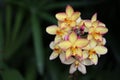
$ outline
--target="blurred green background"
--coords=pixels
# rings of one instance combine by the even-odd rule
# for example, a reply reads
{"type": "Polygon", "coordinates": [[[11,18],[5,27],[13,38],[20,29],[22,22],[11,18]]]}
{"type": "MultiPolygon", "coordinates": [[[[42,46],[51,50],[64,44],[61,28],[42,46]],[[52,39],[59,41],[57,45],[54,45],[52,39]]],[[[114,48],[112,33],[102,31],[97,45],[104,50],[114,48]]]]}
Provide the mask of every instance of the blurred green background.
{"type": "Polygon", "coordinates": [[[119,28],[120,26],[120,0],[0,0],[0,80],[120,80],[120,46],[119,48],[120,42],[120,38],[119,40],[120,34],[119,28]],[[87,67],[87,73],[86,75],[82,75],[81,73],[70,75],[69,72],[69,66],[65,65],[62,64],[58,58],[55,60],[51,61],[50,62],[49,57],[52,51],[49,47],[49,43],[53,40],[54,36],[47,34],[45,30],[47,26],[54,24],[57,24],[57,20],[55,18],[55,14],[62,11],[65,11],[65,7],[69,4],[76,10],[74,11],[79,11],[83,14],[80,16],[84,19],[91,18],[92,15],[97,12],[98,14],[98,18],[101,22],[105,23],[109,31],[105,36],[107,40],[107,44],[106,45],[108,49],[108,53],[107,54],[100,57],[98,65],[94,66],[95,65],[87,67]]]}

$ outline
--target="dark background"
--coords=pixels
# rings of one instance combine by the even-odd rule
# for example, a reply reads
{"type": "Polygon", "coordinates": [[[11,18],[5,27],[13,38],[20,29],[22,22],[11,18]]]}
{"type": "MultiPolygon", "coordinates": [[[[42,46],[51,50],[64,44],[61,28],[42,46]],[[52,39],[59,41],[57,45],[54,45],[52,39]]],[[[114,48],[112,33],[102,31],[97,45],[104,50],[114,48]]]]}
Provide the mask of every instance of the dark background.
{"type": "Polygon", "coordinates": [[[119,30],[120,24],[120,0],[59,0],[61,1],[53,0],[0,0],[0,80],[120,80],[120,46],[120,38],[119,40],[120,34],[120,28],[119,30]],[[53,51],[49,48],[49,44],[54,38],[54,36],[52,36],[46,33],[46,27],[53,24],[57,24],[57,20],[55,18],[55,14],[59,12],[64,12],[65,8],[68,4],[72,6],[73,7],[75,11],[80,11],[81,13],[81,17],[84,19],[90,19],[94,13],[98,13],[98,20],[99,20],[107,25],[106,26],[109,30],[107,34],[103,36],[105,37],[107,41],[106,46],[108,48],[108,52],[107,54],[100,57],[99,60],[98,65],[88,66],[87,69],[87,73],[88,74],[84,75],[79,72],[74,73],[76,74],[70,75],[69,72],[69,66],[62,64],[58,57],[56,60],[52,61],[49,60],[49,57],[52,52],[53,51]]]}

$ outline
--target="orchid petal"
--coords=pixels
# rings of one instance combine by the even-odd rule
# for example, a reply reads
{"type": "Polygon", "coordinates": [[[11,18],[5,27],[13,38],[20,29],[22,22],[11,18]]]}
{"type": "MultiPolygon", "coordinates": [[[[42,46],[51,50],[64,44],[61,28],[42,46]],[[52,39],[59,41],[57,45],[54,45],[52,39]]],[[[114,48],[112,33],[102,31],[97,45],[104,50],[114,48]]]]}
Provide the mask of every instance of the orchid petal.
{"type": "Polygon", "coordinates": [[[68,17],[72,17],[71,16],[74,12],[73,8],[69,5],[66,7],[66,13],[68,17]]]}
{"type": "Polygon", "coordinates": [[[69,59],[71,57],[72,53],[70,49],[69,48],[66,52],[66,59],[69,59]]]}
{"type": "Polygon", "coordinates": [[[46,32],[52,35],[55,35],[58,28],[56,25],[51,25],[53,26],[49,26],[46,28],[46,32]]]}
{"type": "Polygon", "coordinates": [[[88,51],[83,51],[82,54],[83,59],[89,58],[87,57],[89,56],[88,51]]]}
{"type": "Polygon", "coordinates": [[[54,49],[55,45],[54,41],[52,41],[49,46],[51,49],[54,49]]]}
{"type": "Polygon", "coordinates": [[[94,37],[96,40],[101,41],[102,41],[103,37],[102,39],[102,35],[98,34],[95,34],[94,37]]]}
{"type": "Polygon", "coordinates": [[[89,44],[91,48],[94,48],[97,44],[97,43],[94,39],[92,40],[91,40],[89,44]]]}
{"type": "Polygon", "coordinates": [[[91,21],[92,22],[93,22],[97,20],[97,13],[96,13],[92,16],[91,21]]]}
{"type": "Polygon", "coordinates": [[[77,20],[79,18],[80,14],[80,12],[74,12],[72,16],[71,15],[71,20],[77,20]]]}
{"type": "Polygon", "coordinates": [[[93,27],[98,27],[99,23],[98,21],[94,21],[92,24],[93,27]]]}
{"type": "Polygon", "coordinates": [[[86,74],[87,73],[86,68],[83,64],[79,64],[78,69],[82,74],[86,74]]]}
{"type": "Polygon", "coordinates": [[[60,21],[64,21],[67,16],[65,13],[58,13],[54,16],[60,21]]]}
{"type": "Polygon", "coordinates": [[[70,68],[69,73],[72,74],[77,70],[77,68],[74,63],[70,66],[70,68]]]}
{"type": "Polygon", "coordinates": [[[103,46],[97,46],[93,49],[97,52],[95,53],[102,55],[107,53],[107,48],[103,46]]]}
{"type": "Polygon", "coordinates": [[[57,43],[61,41],[62,40],[61,36],[57,35],[58,36],[55,36],[54,42],[57,43]]]}
{"type": "Polygon", "coordinates": [[[98,27],[97,27],[95,32],[97,33],[104,34],[108,32],[108,29],[105,27],[100,26],[98,27]]]}
{"type": "Polygon", "coordinates": [[[77,40],[77,35],[73,32],[72,32],[69,37],[70,42],[73,43],[77,40]]]}
{"type": "Polygon", "coordinates": [[[52,54],[51,54],[49,59],[52,60],[53,60],[58,57],[58,52],[57,54],[54,50],[52,54]]]}
{"type": "Polygon", "coordinates": [[[80,58],[82,57],[82,51],[79,47],[75,52],[75,53],[79,59],[80,58]]]}
{"type": "Polygon", "coordinates": [[[75,42],[74,46],[80,47],[84,47],[90,42],[86,39],[79,39],[75,42]]]}
{"type": "Polygon", "coordinates": [[[98,62],[98,56],[95,54],[93,54],[89,56],[90,59],[96,66],[98,62]]]}
{"type": "Polygon", "coordinates": [[[65,58],[66,54],[65,53],[61,53],[59,57],[61,61],[63,64],[68,64],[66,65],[71,64],[76,60],[72,57],[70,57],[70,58],[66,60],[66,56],[65,58]]]}
{"type": "Polygon", "coordinates": [[[88,34],[87,39],[89,40],[93,39],[93,36],[90,34],[88,34]]]}
{"type": "Polygon", "coordinates": [[[85,59],[81,61],[82,64],[88,66],[93,65],[93,62],[89,59],[85,59]]]}
{"type": "Polygon", "coordinates": [[[80,22],[82,25],[83,22],[82,19],[80,17],[76,21],[78,25],[80,22]],[[82,23],[81,22],[82,22],[82,23]]]}
{"type": "Polygon", "coordinates": [[[84,22],[86,27],[89,28],[93,25],[92,24],[90,20],[85,20],[85,22],[84,22]]]}
{"type": "Polygon", "coordinates": [[[65,50],[69,48],[69,46],[70,48],[72,44],[68,41],[63,41],[58,44],[58,45],[61,49],[65,50]]]}

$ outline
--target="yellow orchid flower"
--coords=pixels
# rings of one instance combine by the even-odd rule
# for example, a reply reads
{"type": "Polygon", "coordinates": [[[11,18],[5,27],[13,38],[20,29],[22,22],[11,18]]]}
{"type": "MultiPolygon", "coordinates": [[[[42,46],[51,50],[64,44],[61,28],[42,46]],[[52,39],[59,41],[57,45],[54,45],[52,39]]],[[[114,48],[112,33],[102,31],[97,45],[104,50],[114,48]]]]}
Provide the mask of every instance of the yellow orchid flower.
{"type": "Polygon", "coordinates": [[[53,51],[49,58],[51,60],[53,60],[59,56],[59,54],[63,53],[63,52],[59,47],[53,40],[50,44],[50,47],[53,51]]]}
{"type": "Polygon", "coordinates": [[[65,51],[66,51],[66,58],[67,60],[70,56],[74,56],[81,57],[82,53],[82,52],[81,48],[86,46],[87,45],[89,41],[86,39],[81,39],[83,38],[79,39],[78,39],[76,34],[74,33],[76,32],[72,32],[69,36],[69,40],[63,41],[58,44],[61,49],[65,51]]]}
{"type": "Polygon", "coordinates": [[[82,74],[86,74],[87,73],[86,68],[85,66],[89,66],[94,64],[88,59],[81,59],[83,60],[74,59],[74,61],[70,67],[69,72],[71,74],[73,74],[78,68],[78,72],[79,70],[82,74]]]}
{"type": "Polygon", "coordinates": [[[80,16],[80,12],[74,12],[73,8],[69,5],[66,7],[66,11],[65,12],[57,13],[55,16],[58,20],[59,21],[61,22],[61,27],[67,27],[65,26],[70,27],[74,27],[76,25],[76,21],[79,17],[80,16]]]}
{"type": "Polygon", "coordinates": [[[89,57],[88,58],[96,65],[98,62],[98,56],[96,55],[103,55],[107,53],[107,48],[101,45],[97,45],[97,42],[95,40],[91,40],[87,46],[83,48],[85,49],[83,50],[88,50],[85,52],[89,54],[89,57]]]}
{"type": "Polygon", "coordinates": [[[56,25],[50,25],[52,26],[48,26],[46,29],[46,32],[52,35],[56,35],[55,38],[55,43],[59,42],[60,41],[65,38],[65,37],[68,33],[68,31],[67,31],[63,29],[62,29],[56,25]]]}
{"type": "Polygon", "coordinates": [[[50,25],[52,26],[48,26],[46,29],[46,32],[52,35],[63,35],[64,31],[59,27],[56,25],[50,25]]]}
{"type": "Polygon", "coordinates": [[[108,30],[103,23],[102,23],[98,21],[97,20],[97,14],[94,14],[91,20],[85,20],[84,23],[85,25],[88,29],[89,35],[88,33],[88,38],[89,40],[94,38],[95,40],[102,41],[102,38],[103,34],[104,34],[108,32],[108,30]]]}

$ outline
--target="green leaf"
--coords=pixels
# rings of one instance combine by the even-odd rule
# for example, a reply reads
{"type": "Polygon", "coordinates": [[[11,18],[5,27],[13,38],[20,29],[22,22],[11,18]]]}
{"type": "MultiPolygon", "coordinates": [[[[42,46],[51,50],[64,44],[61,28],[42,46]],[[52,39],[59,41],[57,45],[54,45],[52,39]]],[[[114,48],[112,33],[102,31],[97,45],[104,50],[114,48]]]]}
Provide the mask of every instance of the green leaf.
{"type": "Polygon", "coordinates": [[[8,60],[11,58],[11,57],[15,52],[16,51],[27,41],[30,36],[31,32],[30,29],[27,28],[29,28],[26,24],[22,29],[21,33],[19,35],[18,39],[14,41],[15,42],[11,45],[14,47],[9,47],[9,51],[8,49],[6,53],[4,56],[5,59],[8,60]]]}
{"type": "Polygon", "coordinates": [[[34,10],[31,11],[33,11],[31,15],[31,22],[32,26],[30,27],[32,27],[32,31],[34,43],[35,51],[36,59],[38,70],[40,74],[43,74],[44,70],[44,51],[42,37],[42,31],[40,27],[42,27],[38,24],[40,23],[38,20],[36,13],[35,14],[34,10]]]}
{"type": "Polygon", "coordinates": [[[6,46],[7,48],[10,42],[11,29],[11,25],[12,17],[12,9],[10,5],[9,4],[6,8],[6,46]]]}
{"type": "Polygon", "coordinates": [[[25,80],[36,80],[36,74],[37,76],[36,72],[37,74],[36,70],[36,66],[34,62],[35,61],[29,60],[30,61],[25,64],[27,64],[26,67],[26,71],[25,80]]]}
{"type": "Polygon", "coordinates": [[[7,69],[5,70],[4,70],[2,74],[3,80],[24,80],[23,76],[22,76],[18,70],[14,69],[7,69]]]}
{"type": "Polygon", "coordinates": [[[14,27],[12,33],[13,31],[12,35],[12,39],[13,43],[14,41],[17,37],[18,35],[19,37],[18,33],[20,30],[22,20],[24,16],[23,14],[23,10],[24,9],[20,8],[17,13],[16,16],[14,24],[14,27]]]}
{"type": "Polygon", "coordinates": [[[0,69],[4,68],[3,67],[3,45],[4,41],[3,32],[3,27],[2,22],[3,24],[2,19],[2,14],[0,10],[0,69]]]}

